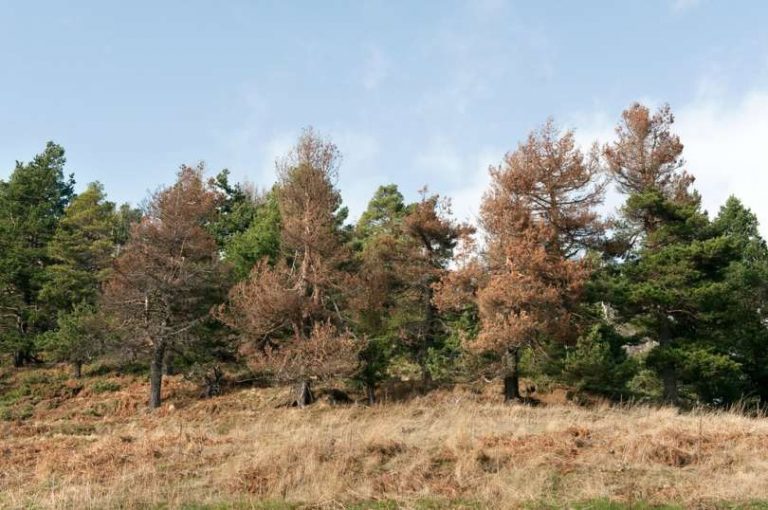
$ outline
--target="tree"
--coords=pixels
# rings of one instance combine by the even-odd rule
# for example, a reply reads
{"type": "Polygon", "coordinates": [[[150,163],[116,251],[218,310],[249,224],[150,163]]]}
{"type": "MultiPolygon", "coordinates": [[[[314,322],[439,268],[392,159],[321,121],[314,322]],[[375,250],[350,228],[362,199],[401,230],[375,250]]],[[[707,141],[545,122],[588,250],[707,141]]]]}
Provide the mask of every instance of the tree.
{"type": "Polygon", "coordinates": [[[215,239],[208,231],[208,225],[214,218],[219,195],[203,179],[201,166],[194,168],[182,166],[175,184],[154,194],[140,223],[133,225],[130,240],[115,262],[114,271],[106,287],[105,305],[121,321],[122,327],[150,351],[150,408],[160,407],[164,357],[168,352],[199,340],[196,329],[210,317],[211,308],[223,298],[228,277],[226,268],[220,260],[215,239]]]}
{"type": "Polygon", "coordinates": [[[381,234],[391,234],[398,229],[407,211],[403,196],[396,184],[381,185],[376,191],[361,216],[355,228],[355,237],[358,242],[363,244],[381,234]]]}
{"type": "Polygon", "coordinates": [[[131,230],[133,225],[140,222],[143,216],[141,209],[132,207],[129,203],[123,203],[116,211],[116,223],[113,235],[113,241],[115,245],[115,256],[119,255],[125,245],[129,241],[131,230]]]}
{"type": "Polygon", "coordinates": [[[57,331],[45,336],[42,347],[57,360],[72,362],[75,378],[80,376],[82,364],[90,361],[98,354],[104,344],[103,335],[94,309],[103,283],[107,277],[115,251],[115,232],[118,222],[114,204],[105,200],[104,188],[98,183],[90,183],[84,192],[76,196],[67,206],[48,247],[48,254],[52,264],[46,267],[44,284],[40,293],[40,300],[58,310],[57,331]]]}
{"type": "Polygon", "coordinates": [[[683,282],[690,285],[682,271],[693,277],[686,265],[686,251],[704,235],[708,221],[700,209],[698,194],[689,190],[694,178],[682,170],[682,143],[671,130],[674,119],[669,106],[664,106],[652,115],[646,107],[636,103],[622,113],[622,119],[616,130],[617,140],[604,148],[604,155],[620,190],[628,196],[621,212],[622,222],[617,230],[617,237],[623,241],[613,244],[624,247],[617,254],[623,262],[614,274],[622,281],[617,287],[624,289],[615,295],[613,304],[626,319],[635,321],[647,335],[659,342],[659,348],[652,358],[662,378],[665,401],[677,402],[679,368],[674,361],[674,345],[676,332],[691,312],[692,302],[686,308],[682,303],[691,290],[680,286],[683,282]]]}
{"type": "Polygon", "coordinates": [[[679,403],[681,385],[687,385],[699,400],[716,403],[722,399],[732,400],[739,391],[738,382],[740,368],[730,354],[733,320],[739,307],[729,277],[730,269],[739,256],[737,244],[733,237],[713,235],[708,219],[699,209],[698,203],[682,205],[668,202],[663,204],[668,213],[651,237],[652,242],[644,245],[630,257],[607,269],[602,293],[616,312],[618,320],[629,323],[634,329],[636,337],[658,342],[647,355],[646,365],[660,376],[663,387],[663,399],[670,403],[679,403]],[[715,390],[712,384],[715,380],[719,388],[715,390]]]}
{"type": "Polygon", "coordinates": [[[580,301],[583,287],[591,268],[582,252],[599,241],[604,227],[594,209],[602,200],[605,186],[600,176],[595,150],[586,156],[576,147],[572,132],[561,134],[550,120],[543,128],[531,134],[525,143],[506,156],[501,166],[491,168],[491,187],[483,198],[480,221],[485,238],[484,251],[476,258],[470,258],[441,282],[438,303],[443,308],[467,307],[467,300],[475,303],[480,323],[479,333],[470,346],[474,349],[493,352],[502,361],[500,369],[504,382],[505,401],[519,400],[519,366],[521,351],[526,348],[539,347],[549,342],[572,342],[577,335],[573,313],[580,301]]]}
{"type": "Polygon", "coordinates": [[[235,276],[239,281],[246,278],[255,264],[264,258],[268,259],[271,264],[275,263],[280,253],[280,233],[281,227],[280,212],[275,192],[273,191],[265,195],[257,205],[250,223],[245,230],[233,233],[224,246],[224,257],[232,265],[235,276]]]}
{"type": "Polygon", "coordinates": [[[111,327],[104,315],[98,312],[94,306],[86,303],[81,303],[74,306],[73,310],[61,310],[58,315],[56,328],[41,335],[40,345],[56,360],[71,363],[73,377],[80,378],[82,373],[82,366],[92,361],[106,350],[107,344],[112,339],[111,327]]]}
{"type": "Polygon", "coordinates": [[[259,196],[252,186],[237,183],[233,184],[229,180],[230,173],[228,169],[224,169],[210,180],[210,184],[221,196],[217,206],[217,214],[215,220],[210,223],[209,229],[216,239],[220,247],[225,247],[233,237],[247,230],[254,220],[259,203],[259,196]]]}
{"type": "Polygon", "coordinates": [[[40,298],[40,293],[45,281],[46,269],[51,263],[48,251],[48,244],[55,233],[58,222],[73,194],[74,181],[72,177],[65,178],[63,169],[65,164],[64,149],[50,141],[44,151],[28,163],[17,162],[14,170],[7,181],[0,182],[0,311],[0,346],[4,351],[12,353],[14,366],[19,366],[34,359],[35,337],[52,327],[53,315],[49,307],[40,298]]]}
{"type": "Polygon", "coordinates": [[[115,251],[115,232],[118,222],[114,204],[105,200],[103,186],[98,183],[90,183],[85,191],[75,197],[66,208],[53,237],[48,245],[48,254],[52,264],[46,268],[46,281],[41,291],[41,298],[59,310],[70,311],[80,302],[95,305],[102,283],[108,274],[115,251]]]}
{"type": "MultiPolygon", "coordinates": [[[[601,245],[605,226],[596,209],[603,202],[607,183],[600,165],[598,148],[594,145],[586,155],[578,148],[572,131],[561,132],[550,118],[539,130],[530,133],[526,141],[515,151],[506,155],[502,166],[491,169],[493,196],[485,199],[484,208],[490,209],[516,203],[531,215],[535,223],[543,225],[549,238],[545,247],[547,252],[566,259],[572,259],[587,250],[601,245]]],[[[489,233],[515,224],[504,224],[509,220],[505,216],[489,212],[482,217],[484,224],[488,223],[489,233]]],[[[505,232],[501,235],[515,235],[515,232],[505,232]]]]}
{"type": "Polygon", "coordinates": [[[768,331],[766,317],[768,298],[768,247],[760,234],[757,216],[732,195],[721,208],[718,215],[713,221],[714,235],[727,236],[733,239],[737,247],[737,258],[730,265],[726,278],[728,283],[730,299],[717,305],[718,314],[728,316],[724,325],[722,342],[734,361],[738,363],[745,380],[739,397],[757,397],[762,401],[768,400],[768,331]]]}
{"type": "Polygon", "coordinates": [[[348,367],[351,363],[338,363],[355,349],[343,348],[351,345],[345,318],[342,314],[350,275],[343,268],[349,261],[349,253],[344,247],[340,219],[345,216],[340,195],[335,186],[339,160],[337,147],[308,130],[303,133],[294,149],[278,165],[278,183],[274,191],[281,219],[280,244],[281,253],[273,265],[265,258],[255,264],[248,278],[231,288],[227,306],[220,309],[219,316],[223,322],[239,331],[257,347],[257,363],[269,366],[274,372],[297,382],[296,403],[301,407],[314,401],[311,385],[313,379],[345,374],[334,373],[335,367],[348,367]],[[336,349],[322,347],[336,344],[336,349]]]}
{"type": "Polygon", "coordinates": [[[648,108],[638,103],[634,103],[622,113],[622,119],[616,130],[617,140],[604,146],[603,153],[620,191],[635,203],[627,203],[622,212],[622,216],[625,221],[623,236],[630,245],[643,238],[646,243],[653,243],[652,235],[661,225],[663,211],[655,208],[645,202],[661,199],[671,202],[682,203],[697,202],[697,196],[689,190],[694,181],[693,177],[682,169],[684,162],[682,158],[683,145],[678,136],[670,132],[674,119],[669,105],[664,105],[652,116],[648,108]]]}
{"type": "Polygon", "coordinates": [[[400,298],[400,317],[398,317],[401,340],[421,369],[423,382],[431,382],[430,357],[444,348],[443,342],[448,336],[440,317],[435,302],[435,286],[447,271],[455,250],[461,241],[473,234],[474,228],[467,224],[456,222],[451,216],[450,201],[437,195],[428,195],[424,188],[420,201],[410,205],[402,223],[402,234],[405,240],[397,257],[395,268],[403,287],[400,298]]]}
{"type": "Polygon", "coordinates": [[[365,385],[369,403],[374,404],[376,400],[376,386],[385,378],[399,338],[399,326],[396,310],[399,303],[398,297],[404,285],[403,278],[398,273],[397,255],[403,251],[400,245],[404,242],[403,231],[403,220],[407,212],[403,197],[395,184],[379,187],[356,225],[352,243],[355,254],[356,292],[351,300],[356,331],[368,340],[361,352],[362,364],[358,378],[365,385]]]}
{"type": "Polygon", "coordinates": [[[745,271],[747,259],[742,254],[749,246],[754,256],[760,252],[759,241],[748,234],[756,222],[733,201],[714,225],[701,208],[699,194],[690,189],[694,178],[683,170],[682,143],[670,130],[675,118],[667,105],[654,114],[640,104],[634,104],[622,114],[615,142],[605,147],[604,153],[621,191],[627,194],[616,236],[621,242],[612,244],[624,247],[612,255],[597,281],[601,292],[618,315],[617,320],[630,323],[637,339],[657,342],[646,358],[646,365],[659,375],[663,389],[662,399],[670,403],[679,403],[681,396],[714,404],[731,402],[743,392],[743,357],[737,356],[741,334],[762,336],[757,302],[745,299],[746,293],[758,291],[747,282],[758,274],[745,271]]]}

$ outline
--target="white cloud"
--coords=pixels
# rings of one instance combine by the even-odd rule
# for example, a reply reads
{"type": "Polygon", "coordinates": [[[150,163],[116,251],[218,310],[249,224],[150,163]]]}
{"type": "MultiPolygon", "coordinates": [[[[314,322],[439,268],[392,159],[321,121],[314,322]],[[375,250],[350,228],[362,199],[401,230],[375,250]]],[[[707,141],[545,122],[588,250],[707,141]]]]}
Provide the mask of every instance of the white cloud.
{"type": "Polygon", "coordinates": [[[416,156],[415,161],[415,166],[418,171],[426,176],[427,180],[432,182],[436,176],[445,181],[454,181],[461,178],[462,174],[466,169],[462,157],[456,150],[454,145],[446,138],[442,136],[433,136],[427,143],[425,150],[416,156]]]}
{"type": "Polygon", "coordinates": [[[414,166],[416,170],[430,186],[430,191],[438,192],[451,199],[453,213],[457,219],[476,222],[482,197],[490,182],[488,170],[490,165],[499,163],[504,155],[505,150],[490,147],[486,147],[473,154],[461,155],[446,137],[434,137],[427,145],[425,151],[415,157],[414,166]]]}
{"type": "Polygon", "coordinates": [[[386,183],[386,175],[382,175],[378,164],[380,153],[380,146],[376,138],[369,134],[350,131],[338,131],[330,133],[330,138],[338,147],[342,154],[342,158],[338,185],[341,191],[344,203],[350,210],[349,220],[354,223],[366,208],[368,202],[379,185],[386,183]]]}
{"type": "MultiPolygon", "coordinates": [[[[696,177],[695,188],[702,194],[703,206],[712,216],[716,215],[720,207],[730,195],[734,195],[755,212],[761,222],[763,234],[768,238],[768,201],[765,194],[768,189],[768,90],[755,89],[735,100],[725,97],[722,87],[711,87],[708,80],[699,87],[697,97],[689,103],[673,108],[676,120],[673,129],[680,136],[685,148],[683,154],[687,169],[696,177]]],[[[573,116],[577,139],[584,148],[596,140],[602,144],[613,139],[615,126],[619,118],[619,112],[612,116],[599,111],[592,114],[573,116]]],[[[607,200],[610,211],[624,200],[611,190],[607,200]]],[[[659,106],[656,101],[640,101],[651,108],[659,106]]]]}
{"type": "Polygon", "coordinates": [[[275,182],[277,178],[276,171],[276,162],[288,154],[296,143],[298,136],[296,133],[282,133],[273,136],[257,150],[261,155],[261,163],[258,172],[260,182],[269,183],[275,182]]]}
{"type": "Polygon", "coordinates": [[[420,58],[429,62],[439,79],[423,92],[417,105],[418,111],[426,115],[439,115],[452,114],[463,116],[472,111],[473,106],[494,96],[499,83],[508,83],[510,87],[517,83],[534,81],[544,82],[551,81],[555,75],[557,51],[544,27],[526,20],[504,0],[479,0],[464,3],[459,22],[438,23],[434,29],[426,30],[422,40],[414,49],[421,52],[420,58]]]}
{"type": "Polygon", "coordinates": [[[768,185],[768,91],[755,90],[748,93],[736,102],[715,98],[701,98],[678,110],[676,128],[685,146],[684,154],[688,168],[697,178],[695,186],[701,192],[705,208],[713,215],[731,194],[735,195],[756,213],[761,222],[763,235],[768,234],[768,202],[765,197],[768,185]]]}
{"type": "Polygon", "coordinates": [[[484,149],[470,159],[468,168],[471,172],[461,185],[445,192],[451,198],[454,214],[457,219],[469,221],[476,225],[483,195],[488,188],[490,181],[489,166],[498,164],[502,159],[504,151],[489,149],[484,149]]]}

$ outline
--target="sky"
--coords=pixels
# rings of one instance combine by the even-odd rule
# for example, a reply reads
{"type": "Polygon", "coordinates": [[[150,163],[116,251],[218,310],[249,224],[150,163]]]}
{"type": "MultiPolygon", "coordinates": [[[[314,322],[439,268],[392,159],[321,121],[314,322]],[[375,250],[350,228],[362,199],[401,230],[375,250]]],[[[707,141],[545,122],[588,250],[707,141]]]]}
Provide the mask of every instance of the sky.
{"type": "Polygon", "coordinates": [[[92,180],[102,181],[112,201],[139,203],[153,190],[172,182],[179,166],[204,161],[211,175],[227,167],[234,177],[267,189],[275,180],[274,161],[290,149],[303,128],[309,126],[336,142],[343,156],[338,185],[354,220],[379,184],[396,183],[409,200],[424,186],[452,198],[457,217],[474,220],[489,176],[487,170],[550,116],[564,129],[574,129],[579,143],[609,142],[622,110],[635,100],[652,107],[669,102],[676,116],[675,129],[685,145],[684,157],[711,214],[733,193],[754,210],[768,231],[768,1],[652,0],[639,2],[591,1],[420,0],[226,1],[5,1],[0,3],[0,179],[8,176],[17,160],[28,161],[51,140],[63,145],[80,189],[92,180]]]}

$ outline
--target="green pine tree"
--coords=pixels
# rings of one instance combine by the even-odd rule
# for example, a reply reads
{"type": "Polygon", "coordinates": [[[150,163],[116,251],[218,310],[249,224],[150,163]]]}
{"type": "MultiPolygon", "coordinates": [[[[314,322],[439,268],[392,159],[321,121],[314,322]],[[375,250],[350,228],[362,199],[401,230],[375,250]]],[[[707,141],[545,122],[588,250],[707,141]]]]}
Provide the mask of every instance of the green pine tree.
{"type": "Polygon", "coordinates": [[[106,200],[103,186],[99,183],[90,183],[83,192],[75,197],[65,210],[57,229],[48,247],[48,256],[53,263],[46,268],[46,281],[41,291],[41,299],[61,310],[72,310],[77,304],[84,302],[90,305],[95,305],[101,283],[105,280],[115,253],[115,231],[119,225],[114,203],[106,200]]]}
{"type": "Polygon", "coordinates": [[[0,182],[0,305],[3,311],[0,321],[0,350],[12,354],[14,365],[19,366],[35,358],[35,337],[52,327],[55,317],[48,303],[41,300],[40,293],[46,281],[47,268],[51,263],[48,246],[55,233],[59,221],[73,194],[74,179],[64,176],[65,157],[63,148],[49,141],[44,151],[28,163],[18,162],[8,180],[0,182]]]}
{"type": "Polygon", "coordinates": [[[730,266],[727,277],[731,299],[727,302],[721,303],[718,309],[728,327],[724,332],[723,340],[728,342],[730,355],[741,367],[742,397],[756,397],[761,401],[768,400],[768,316],[768,247],[760,234],[757,217],[735,197],[730,197],[713,222],[713,227],[717,235],[728,236],[736,243],[739,256],[730,266]]]}

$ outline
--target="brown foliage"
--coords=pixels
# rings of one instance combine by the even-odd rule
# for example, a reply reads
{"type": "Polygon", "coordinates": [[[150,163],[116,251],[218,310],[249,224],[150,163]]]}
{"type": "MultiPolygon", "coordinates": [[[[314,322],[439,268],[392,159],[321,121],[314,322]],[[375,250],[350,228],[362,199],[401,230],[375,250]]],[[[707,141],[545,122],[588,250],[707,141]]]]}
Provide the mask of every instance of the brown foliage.
{"type": "Polygon", "coordinates": [[[502,165],[490,169],[492,180],[491,189],[484,198],[481,215],[482,224],[489,236],[513,237],[530,228],[540,229],[537,235],[546,241],[546,249],[550,254],[572,259],[580,250],[596,245],[605,227],[595,208],[602,203],[607,182],[603,177],[596,145],[586,156],[576,147],[572,130],[561,134],[551,119],[542,128],[531,133],[525,143],[521,144],[516,151],[506,155],[502,165]]]}
{"type": "Polygon", "coordinates": [[[423,318],[416,325],[416,329],[411,336],[413,341],[420,343],[429,342],[435,334],[437,316],[434,300],[435,286],[446,273],[456,247],[475,232],[469,224],[456,222],[451,216],[450,201],[437,195],[428,195],[424,189],[421,200],[415,204],[404,220],[403,232],[408,241],[400,255],[400,263],[396,265],[397,275],[410,291],[412,305],[424,310],[423,318]]]}
{"type": "Polygon", "coordinates": [[[240,332],[259,347],[263,347],[272,338],[301,331],[303,318],[312,311],[312,304],[310,299],[298,290],[291,271],[284,261],[280,261],[272,268],[266,258],[255,265],[246,281],[237,284],[230,290],[228,306],[221,305],[216,315],[227,324],[240,332]]]}
{"type": "Polygon", "coordinates": [[[296,146],[278,165],[278,184],[276,190],[282,222],[281,240],[283,248],[298,269],[296,284],[301,291],[311,296],[314,303],[319,305],[327,296],[327,290],[340,284],[338,266],[348,255],[339,239],[337,212],[341,205],[341,197],[335,186],[340,156],[335,145],[319,137],[311,130],[307,130],[301,136],[296,146]]]}
{"type": "Polygon", "coordinates": [[[208,313],[211,290],[220,286],[223,268],[220,263],[215,241],[205,228],[215,213],[215,207],[218,196],[202,181],[202,167],[193,168],[185,166],[180,170],[176,184],[153,195],[142,221],[133,225],[130,240],[116,260],[114,274],[106,286],[107,303],[123,320],[125,325],[140,329],[149,337],[163,338],[173,334],[208,313]]]}
{"type": "Polygon", "coordinates": [[[308,338],[301,341],[290,342],[278,347],[267,346],[254,357],[251,366],[257,369],[263,369],[271,372],[277,380],[289,382],[346,377],[353,373],[358,366],[359,352],[364,343],[347,333],[341,333],[331,323],[317,323],[308,338]]]}
{"type": "Polygon", "coordinates": [[[694,182],[694,177],[680,170],[684,163],[682,156],[683,146],[678,136],[670,131],[675,119],[668,104],[664,105],[652,116],[648,108],[638,103],[634,103],[622,113],[622,121],[616,129],[617,140],[603,149],[609,168],[618,184],[620,192],[627,194],[640,193],[653,190],[661,192],[668,198],[686,198],[689,186],[694,182]]]}
{"type": "Polygon", "coordinates": [[[481,329],[473,347],[505,354],[521,347],[535,346],[546,340],[569,341],[574,333],[571,313],[579,298],[590,269],[586,261],[577,256],[601,237],[604,226],[594,209],[602,200],[605,187],[594,149],[586,158],[575,145],[572,132],[560,134],[550,120],[542,129],[534,133],[514,152],[506,156],[502,165],[491,168],[491,187],[484,197],[481,210],[481,223],[485,236],[484,250],[477,258],[465,257],[457,269],[441,281],[437,303],[443,308],[458,308],[471,303],[478,307],[481,329]]]}
{"type": "Polygon", "coordinates": [[[337,212],[342,202],[335,185],[339,156],[335,146],[307,130],[287,157],[278,163],[279,180],[276,190],[282,221],[281,241],[282,257],[273,267],[266,260],[258,262],[247,279],[231,288],[228,304],[218,310],[218,316],[227,324],[235,328],[256,344],[259,349],[254,364],[266,367],[284,379],[299,380],[349,372],[356,359],[357,343],[345,333],[340,302],[345,296],[348,275],[340,267],[349,257],[341,242],[337,212]]]}
{"type": "Polygon", "coordinates": [[[104,303],[106,308],[119,318],[133,348],[147,348],[153,353],[151,403],[153,407],[159,406],[160,379],[163,357],[166,351],[183,342],[193,340],[192,328],[210,315],[211,306],[220,300],[226,286],[226,269],[220,262],[216,242],[205,228],[215,213],[218,196],[202,178],[203,166],[195,168],[183,166],[175,184],[154,194],[141,221],[132,227],[130,240],[115,262],[113,275],[106,285],[104,303]]]}

